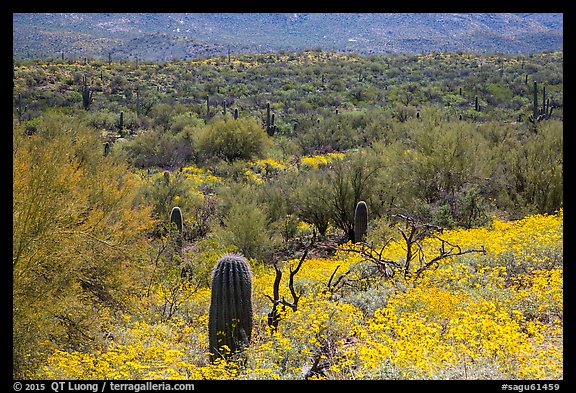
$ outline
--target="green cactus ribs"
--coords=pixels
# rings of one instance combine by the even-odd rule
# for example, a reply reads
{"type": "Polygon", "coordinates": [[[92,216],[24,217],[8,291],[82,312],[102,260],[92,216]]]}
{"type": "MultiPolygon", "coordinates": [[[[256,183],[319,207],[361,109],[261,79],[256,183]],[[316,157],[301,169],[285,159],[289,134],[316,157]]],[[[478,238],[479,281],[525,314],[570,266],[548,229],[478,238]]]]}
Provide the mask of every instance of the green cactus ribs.
{"type": "Polygon", "coordinates": [[[170,225],[175,224],[177,232],[173,235],[175,235],[175,239],[176,245],[180,248],[182,247],[183,227],[183,218],[181,209],[178,207],[173,207],[170,214],[170,225]]]}
{"type": "Polygon", "coordinates": [[[209,312],[209,344],[210,360],[213,361],[219,358],[227,358],[242,350],[250,344],[253,322],[252,293],[252,274],[247,261],[243,256],[235,254],[226,254],[219,259],[212,273],[211,302],[209,312]]]}
{"type": "Polygon", "coordinates": [[[355,210],[354,219],[354,243],[361,242],[365,238],[367,231],[368,215],[367,208],[367,204],[363,201],[359,201],[356,206],[355,210]]]}

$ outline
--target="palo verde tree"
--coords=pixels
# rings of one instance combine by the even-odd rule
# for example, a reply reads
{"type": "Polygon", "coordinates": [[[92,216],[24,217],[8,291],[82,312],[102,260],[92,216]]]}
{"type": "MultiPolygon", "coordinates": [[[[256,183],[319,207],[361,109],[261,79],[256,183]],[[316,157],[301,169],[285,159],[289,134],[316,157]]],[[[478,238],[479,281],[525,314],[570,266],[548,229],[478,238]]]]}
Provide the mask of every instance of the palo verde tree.
{"type": "Polygon", "coordinates": [[[140,180],[129,171],[126,165],[112,157],[102,157],[101,142],[90,130],[74,124],[65,115],[43,114],[37,133],[28,137],[20,126],[15,125],[13,137],[13,378],[25,378],[33,373],[38,357],[47,346],[55,345],[76,350],[88,350],[99,344],[103,334],[101,330],[109,310],[126,309],[130,307],[130,293],[138,290],[142,272],[136,268],[147,249],[143,234],[153,226],[150,206],[136,201],[140,180]]]}

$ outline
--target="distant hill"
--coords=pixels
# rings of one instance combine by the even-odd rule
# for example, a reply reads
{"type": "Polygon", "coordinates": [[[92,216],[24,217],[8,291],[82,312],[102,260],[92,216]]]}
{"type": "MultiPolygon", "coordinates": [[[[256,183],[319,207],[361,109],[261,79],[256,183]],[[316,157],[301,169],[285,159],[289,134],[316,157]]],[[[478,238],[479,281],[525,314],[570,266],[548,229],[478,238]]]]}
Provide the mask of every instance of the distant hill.
{"type": "Polygon", "coordinates": [[[66,58],[85,57],[107,58],[109,52],[117,59],[124,58],[159,61],[224,54],[229,50],[233,53],[288,51],[317,48],[367,54],[392,53],[417,53],[435,51],[457,51],[481,53],[536,53],[548,50],[561,50],[563,46],[563,13],[473,13],[469,14],[439,13],[252,13],[127,13],[27,13],[13,15],[13,54],[15,58],[55,57],[64,52],[66,58]]]}

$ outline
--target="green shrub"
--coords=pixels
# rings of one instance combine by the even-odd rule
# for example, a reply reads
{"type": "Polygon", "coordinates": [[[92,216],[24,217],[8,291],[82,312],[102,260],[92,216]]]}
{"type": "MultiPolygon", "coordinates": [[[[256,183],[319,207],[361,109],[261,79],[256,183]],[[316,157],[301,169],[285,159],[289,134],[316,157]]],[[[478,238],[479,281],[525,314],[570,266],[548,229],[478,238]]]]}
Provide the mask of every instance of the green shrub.
{"type": "Polygon", "coordinates": [[[259,202],[253,190],[238,185],[230,188],[221,195],[223,200],[222,205],[223,225],[218,232],[219,237],[225,246],[235,246],[237,250],[248,258],[254,258],[258,259],[262,258],[271,251],[273,244],[271,235],[268,228],[267,212],[265,206],[259,202]]]}
{"type": "Polygon", "coordinates": [[[298,185],[295,192],[297,210],[299,217],[305,222],[314,226],[321,237],[325,236],[327,231],[332,213],[332,208],[331,201],[329,197],[330,187],[328,176],[325,170],[320,169],[315,171],[308,172],[298,185]]]}
{"type": "Polygon", "coordinates": [[[247,160],[261,156],[270,143],[269,138],[264,129],[254,118],[240,118],[236,120],[227,116],[226,118],[215,118],[205,126],[199,129],[195,136],[195,143],[201,160],[212,160],[216,158],[223,159],[229,162],[241,159],[247,160]]]}

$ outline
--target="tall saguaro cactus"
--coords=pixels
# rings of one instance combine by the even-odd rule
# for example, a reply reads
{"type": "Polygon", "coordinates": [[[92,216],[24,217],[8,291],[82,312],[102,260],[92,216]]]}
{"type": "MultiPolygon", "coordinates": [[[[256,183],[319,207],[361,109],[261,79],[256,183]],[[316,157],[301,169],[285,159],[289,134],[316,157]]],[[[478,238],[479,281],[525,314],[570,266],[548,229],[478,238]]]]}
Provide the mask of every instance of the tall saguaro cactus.
{"type": "Polygon", "coordinates": [[[85,110],[88,110],[93,101],[93,94],[94,92],[88,85],[87,77],[84,74],[83,79],[83,84],[81,88],[81,92],[83,100],[83,106],[85,110]]]}
{"type": "Polygon", "coordinates": [[[539,112],[538,111],[538,90],[537,83],[535,80],[533,83],[533,114],[534,124],[535,124],[538,117],[539,112]]]}
{"type": "Polygon", "coordinates": [[[277,129],[277,126],[273,123],[275,123],[275,115],[271,113],[271,109],[269,101],[267,104],[266,124],[266,128],[268,135],[272,136],[276,133],[277,129]]]}
{"type": "Polygon", "coordinates": [[[22,96],[20,92],[18,95],[17,103],[17,107],[16,109],[18,117],[18,121],[21,122],[23,118],[24,113],[27,112],[28,107],[27,105],[23,107],[22,106],[22,96]]]}
{"type": "Polygon", "coordinates": [[[354,243],[361,242],[366,235],[367,231],[368,216],[367,205],[364,201],[359,201],[356,206],[355,210],[354,219],[354,243]]]}
{"type": "Polygon", "coordinates": [[[252,293],[252,274],[247,261],[243,256],[236,254],[226,254],[219,259],[212,273],[211,299],[208,328],[209,332],[209,344],[210,360],[213,361],[219,358],[225,358],[239,351],[250,344],[253,322],[252,293]]]}
{"type": "Polygon", "coordinates": [[[119,126],[119,130],[122,131],[124,127],[124,112],[122,111],[120,111],[119,126]]]}
{"type": "Polygon", "coordinates": [[[547,111],[547,105],[546,107],[547,98],[546,91],[546,87],[545,84],[542,88],[542,94],[543,96],[542,101],[542,105],[541,114],[542,114],[546,115],[547,111]]]}

